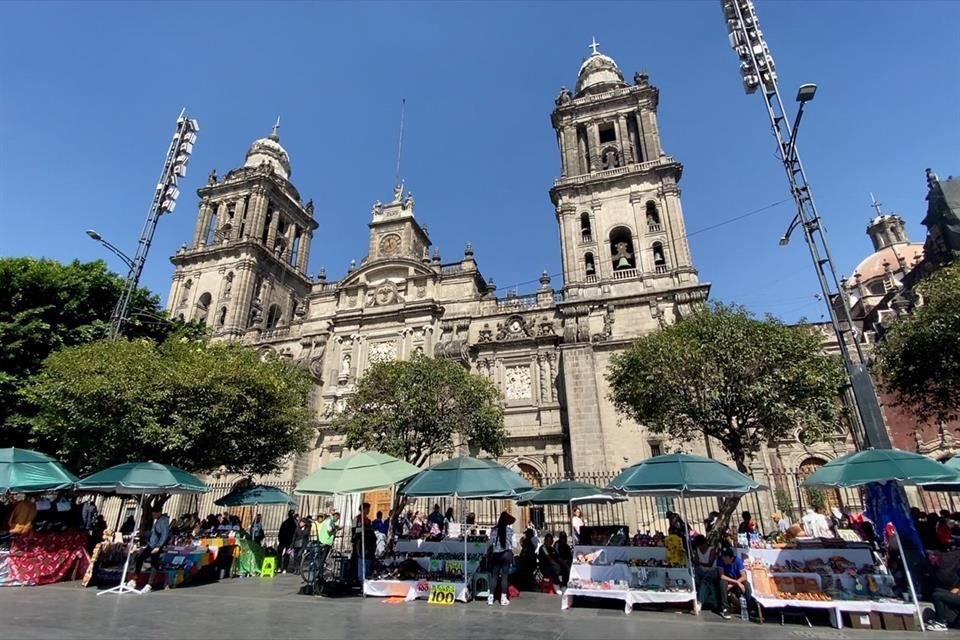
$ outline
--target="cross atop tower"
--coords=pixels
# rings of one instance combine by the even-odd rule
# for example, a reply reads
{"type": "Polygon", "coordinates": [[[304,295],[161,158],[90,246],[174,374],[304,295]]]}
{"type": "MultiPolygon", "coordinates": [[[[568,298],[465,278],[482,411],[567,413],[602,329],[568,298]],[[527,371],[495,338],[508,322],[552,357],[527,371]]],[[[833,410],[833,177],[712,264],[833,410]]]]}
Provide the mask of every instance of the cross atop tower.
{"type": "Polygon", "coordinates": [[[878,217],[883,215],[881,208],[881,203],[877,201],[872,192],[870,193],[871,201],[871,207],[875,209],[878,217]]]}
{"type": "Polygon", "coordinates": [[[589,45],[592,50],[592,55],[598,55],[598,50],[599,44],[596,40],[594,36],[590,45],[589,45]]]}
{"type": "Polygon", "coordinates": [[[280,117],[278,114],[275,124],[273,125],[271,133],[269,137],[271,139],[277,141],[279,140],[278,130],[280,126],[280,117]]]}

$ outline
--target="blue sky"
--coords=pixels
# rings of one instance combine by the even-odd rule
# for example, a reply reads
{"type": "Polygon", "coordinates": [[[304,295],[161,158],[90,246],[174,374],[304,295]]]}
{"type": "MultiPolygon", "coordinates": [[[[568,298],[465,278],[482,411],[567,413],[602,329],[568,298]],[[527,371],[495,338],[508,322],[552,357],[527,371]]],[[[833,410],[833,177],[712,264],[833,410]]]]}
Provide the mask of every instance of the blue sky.
{"type": "MultiPolygon", "coordinates": [[[[460,258],[466,240],[472,240],[481,269],[504,293],[512,284],[531,291],[541,271],[560,273],[558,233],[547,192],[560,167],[549,115],[560,85],[572,86],[592,35],[629,77],[643,68],[661,92],[659,121],[666,151],[685,164],[682,196],[695,264],[715,297],[790,320],[821,317],[816,281],[800,234],[787,249],[776,244],[793,214],[790,202],[710,231],[702,229],[790,197],[759,95],[744,96],[718,2],[283,3],[0,2],[0,254],[88,260],[104,256],[117,271],[123,266],[82,233],[90,227],[132,254],[177,115],[185,105],[202,127],[178,208],[162,220],[142,282],[166,298],[172,269],[167,257],[191,237],[197,205],[195,190],[214,166],[222,173],[241,164],[250,141],[267,134],[278,112],[282,116],[281,139],[292,158],[294,183],[317,207],[318,230],[311,254],[311,274],[325,266],[330,277],[341,277],[350,260],[364,257],[371,203],[389,198],[394,177],[400,99],[407,103],[403,176],[417,199],[417,212],[446,262],[460,258]]],[[[912,238],[922,241],[926,166],[946,175],[960,172],[960,64],[960,2],[799,2],[777,1],[756,5],[788,99],[801,82],[818,82],[819,94],[806,111],[800,145],[841,272],[848,274],[868,252],[869,192],[906,218],[912,238]]]]}

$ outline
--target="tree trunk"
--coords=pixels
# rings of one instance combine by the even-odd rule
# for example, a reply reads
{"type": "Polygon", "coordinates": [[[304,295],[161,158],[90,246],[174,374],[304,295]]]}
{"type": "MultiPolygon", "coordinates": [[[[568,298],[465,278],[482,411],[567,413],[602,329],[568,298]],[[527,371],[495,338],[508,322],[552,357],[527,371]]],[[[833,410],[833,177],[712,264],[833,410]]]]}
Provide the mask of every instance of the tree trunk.
{"type": "MultiPolygon", "coordinates": [[[[727,535],[730,525],[731,517],[736,511],[741,500],[742,496],[731,496],[723,498],[719,508],[719,515],[709,536],[711,543],[716,543],[724,539],[727,535]]],[[[746,465],[746,459],[744,454],[738,450],[731,455],[738,470],[746,475],[750,475],[749,471],[746,465]]]]}

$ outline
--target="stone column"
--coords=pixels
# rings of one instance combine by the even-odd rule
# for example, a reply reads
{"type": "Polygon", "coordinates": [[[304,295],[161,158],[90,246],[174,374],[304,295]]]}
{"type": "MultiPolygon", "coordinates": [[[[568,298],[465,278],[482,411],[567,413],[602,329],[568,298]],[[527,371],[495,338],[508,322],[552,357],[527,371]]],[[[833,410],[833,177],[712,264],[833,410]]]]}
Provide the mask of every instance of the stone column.
{"type": "Polygon", "coordinates": [[[655,160],[659,158],[662,153],[655,113],[650,110],[643,110],[640,115],[640,119],[643,125],[642,133],[645,143],[645,153],[647,160],[655,160]]]}
{"type": "Polygon", "coordinates": [[[598,126],[594,123],[590,123],[586,125],[589,138],[589,144],[590,152],[589,156],[590,172],[601,171],[601,152],[599,140],[598,126]]]}
{"type": "Polygon", "coordinates": [[[280,210],[274,210],[273,213],[268,231],[266,246],[268,250],[272,252],[274,248],[281,214],[280,210]]]}
{"type": "Polygon", "coordinates": [[[642,116],[642,112],[637,112],[634,116],[637,129],[637,133],[639,137],[638,143],[640,147],[643,158],[641,159],[645,162],[654,158],[651,155],[652,149],[649,145],[648,137],[645,130],[644,121],[642,116]]]}
{"type": "Polygon", "coordinates": [[[237,205],[235,211],[235,227],[236,229],[234,238],[237,240],[243,240],[246,235],[249,235],[249,228],[250,230],[249,220],[244,221],[244,217],[246,214],[246,198],[242,196],[237,201],[237,205]],[[244,228],[244,236],[240,236],[240,229],[244,228]]]}
{"type": "Polygon", "coordinates": [[[546,354],[542,353],[538,353],[536,357],[539,379],[539,402],[542,404],[550,402],[549,381],[549,364],[546,354]]]}
{"type": "Polygon", "coordinates": [[[250,266],[241,266],[235,274],[235,279],[231,296],[232,303],[228,309],[227,320],[224,324],[224,330],[240,332],[246,329],[249,319],[250,307],[254,296],[253,287],[255,278],[253,270],[250,266]]]}
{"type": "Polygon", "coordinates": [[[284,256],[284,261],[292,266],[296,267],[293,262],[293,254],[294,242],[296,237],[296,233],[298,229],[297,225],[293,223],[289,224],[285,235],[286,239],[286,244],[284,256]]]}
{"type": "Polygon", "coordinates": [[[204,236],[208,222],[210,210],[210,205],[205,200],[201,205],[199,210],[191,249],[199,247],[200,243],[205,240],[205,236],[204,236]]]}
{"type": "Polygon", "coordinates": [[[259,241],[262,237],[265,222],[268,203],[264,187],[257,187],[253,192],[250,205],[251,217],[251,236],[259,241]]]}
{"type": "Polygon", "coordinates": [[[309,263],[309,256],[312,239],[312,231],[305,229],[301,238],[300,255],[300,259],[299,270],[306,275],[309,263]]]}
{"type": "Polygon", "coordinates": [[[622,158],[621,156],[622,165],[634,164],[633,151],[627,126],[625,114],[619,114],[616,119],[617,127],[617,132],[622,158]]]}

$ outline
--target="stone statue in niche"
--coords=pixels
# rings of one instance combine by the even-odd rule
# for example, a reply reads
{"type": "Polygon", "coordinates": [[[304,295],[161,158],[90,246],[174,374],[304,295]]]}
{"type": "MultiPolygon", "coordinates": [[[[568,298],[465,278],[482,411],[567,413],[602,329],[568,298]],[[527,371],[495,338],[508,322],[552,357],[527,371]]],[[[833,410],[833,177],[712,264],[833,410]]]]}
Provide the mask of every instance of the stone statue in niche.
{"type": "Polygon", "coordinates": [[[192,287],[192,280],[187,280],[184,286],[180,301],[179,306],[185,306],[188,302],[190,294],[192,287]]]}
{"type": "Polygon", "coordinates": [[[484,323],[483,327],[479,331],[478,339],[478,343],[488,343],[493,341],[493,333],[490,328],[488,323],[484,323]]]}
{"type": "Polygon", "coordinates": [[[613,310],[613,306],[608,306],[605,313],[603,323],[603,328],[602,332],[593,335],[593,342],[600,342],[608,340],[612,335],[612,327],[614,323],[613,310]]]}
{"type": "Polygon", "coordinates": [[[544,318],[541,322],[539,326],[538,336],[554,336],[556,335],[553,321],[549,320],[548,318],[544,318]]]}
{"type": "Polygon", "coordinates": [[[231,295],[234,278],[233,271],[226,275],[225,281],[224,296],[228,297],[231,295]]]}
{"type": "Polygon", "coordinates": [[[251,310],[250,319],[250,326],[255,327],[260,327],[263,321],[262,310],[259,304],[254,304],[251,310]]]}
{"type": "Polygon", "coordinates": [[[344,354],[341,360],[341,364],[339,374],[339,376],[341,383],[345,383],[347,379],[349,379],[351,367],[351,356],[348,352],[348,354],[344,354]]]}

